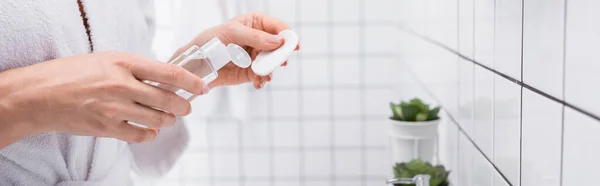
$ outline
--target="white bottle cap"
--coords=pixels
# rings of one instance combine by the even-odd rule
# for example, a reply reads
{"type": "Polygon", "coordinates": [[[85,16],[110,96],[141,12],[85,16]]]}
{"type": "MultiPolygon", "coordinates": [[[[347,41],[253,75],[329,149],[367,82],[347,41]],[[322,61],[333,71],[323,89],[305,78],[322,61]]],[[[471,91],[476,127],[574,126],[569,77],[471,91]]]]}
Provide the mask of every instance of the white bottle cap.
{"type": "Polygon", "coordinates": [[[214,38],[200,48],[204,53],[205,51],[206,56],[213,66],[214,70],[218,70],[224,66],[229,62],[232,61],[238,66],[243,68],[247,68],[251,63],[251,59],[248,53],[241,47],[235,44],[230,44],[226,47],[218,38],[214,38]]]}
{"type": "Polygon", "coordinates": [[[284,38],[284,44],[280,47],[272,51],[264,51],[259,53],[251,67],[254,73],[258,75],[265,76],[267,75],[277,68],[282,65],[293,52],[298,44],[299,39],[297,35],[293,31],[289,30],[285,30],[277,34],[284,38]]]}

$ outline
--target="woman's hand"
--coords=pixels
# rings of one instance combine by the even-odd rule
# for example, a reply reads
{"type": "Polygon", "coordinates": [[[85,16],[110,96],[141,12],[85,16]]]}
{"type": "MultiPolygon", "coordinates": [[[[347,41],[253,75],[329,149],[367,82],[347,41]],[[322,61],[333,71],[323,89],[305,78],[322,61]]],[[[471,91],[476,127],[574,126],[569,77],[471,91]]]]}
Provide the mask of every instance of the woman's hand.
{"type": "Polygon", "coordinates": [[[11,133],[12,139],[0,138],[0,148],[28,135],[43,132],[55,131],[78,135],[105,137],[112,137],[131,142],[141,142],[154,139],[158,131],[151,128],[161,128],[173,125],[175,121],[175,116],[187,115],[191,109],[189,102],[173,93],[142,82],[142,80],[154,81],[179,87],[195,94],[205,94],[209,89],[198,77],[178,66],[153,61],[140,56],[121,52],[102,52],[91,54],[58,59],[26,67],[0,72],[0,131],[11,133]],[[137,127],[126,123],[129,121],[145,125],[150,128],[137,127]],[[160,111],[152,108],[158,108],[165,111],[160,111]]]}
{"type": "MultiPolygon", "coordinates": [[[[253,60],[262,50],[272,50],[276,49],[282,45],[284,41],[282,37],[277,35],[280,31],[291,29],[286,23],[264,14],[255,12],[246,14],[235,18],[226,23],[213,28],[201,33],[191,42],[180,50],[178,54],[193,45],[201,46],[208,42],[212,38],[217,37],[225,44],[234,43],[244,47],[253,60]]],[[[248,82],[253,82],[254,87],[257,89],[263,88],[265,82],[271,81],[272,75],[262,77],[257,75],[249,68],[241,68],[232,63],[229,63],[218,71],[219,77],[208,85],[211,87],[230,85],[235,85],[248,82]]],[[[286,62],[281,66],[284,66],[288,63],[286,62]]],[[[299,46],[295,49],[298,50],[299,46]]]]}

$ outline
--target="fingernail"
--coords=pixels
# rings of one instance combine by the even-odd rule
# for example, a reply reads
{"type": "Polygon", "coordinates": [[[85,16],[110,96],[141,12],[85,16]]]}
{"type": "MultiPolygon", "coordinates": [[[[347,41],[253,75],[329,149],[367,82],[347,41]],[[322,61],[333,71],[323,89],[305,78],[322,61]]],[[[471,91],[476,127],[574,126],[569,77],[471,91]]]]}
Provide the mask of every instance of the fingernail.
{"type": "Polygon", "coordinates": [[[282,36],[276,35],[272,35],[268,37],[267,40],[270,43],[278,44],[282,42],[283,38],[282,36]]]}
{"type": "Polygon", "coordinates": [[[260,87],[263,88],[266,82],[261,82],[260,87]]]}

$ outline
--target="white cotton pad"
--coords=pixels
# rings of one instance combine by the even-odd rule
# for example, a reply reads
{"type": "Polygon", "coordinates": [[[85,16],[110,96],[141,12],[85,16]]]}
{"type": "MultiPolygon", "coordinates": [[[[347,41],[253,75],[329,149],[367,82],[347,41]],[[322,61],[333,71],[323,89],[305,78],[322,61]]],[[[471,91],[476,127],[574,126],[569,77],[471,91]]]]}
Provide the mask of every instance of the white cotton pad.
{"type": "Polygon", "coordinates": [[[285,30],[277,34],[284,38],[284,44],[280,47],[272,51],[264,51],[258,54],[258,55],[252,64],[251,68],[255,74],[262,76],[266,76],[267,75],[280,66],[281,66],[294,51],[297,45],[299,40],[297,35],[293,31],[289,30],[285,30]]]}

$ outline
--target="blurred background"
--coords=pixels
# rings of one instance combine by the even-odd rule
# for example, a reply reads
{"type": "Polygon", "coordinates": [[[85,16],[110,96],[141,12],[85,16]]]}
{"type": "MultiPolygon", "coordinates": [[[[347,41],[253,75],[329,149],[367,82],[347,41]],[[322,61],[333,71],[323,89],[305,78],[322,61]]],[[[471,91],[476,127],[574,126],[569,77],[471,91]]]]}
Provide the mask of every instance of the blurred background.
{"type": "Polygon", "coordinates": [[[418,97],[429,103],[443,106],[439,131],[439,162],[451,170],[450,181],[454,186],[567,186],[594,185],[600,172],[595,166],[600,164],[600,150],[595,143],[600,141],[600,106],[596,105],[600,88],[596,80],[600,77],[596,43],[600,42],[599,1],[589,0],[155,0],[158,22],[154,50],[161,60],[167,60],[175,50],[200,32],[245,12],[261,11],[288,22],[300,38],[302,50],[291,57],[288,67],[275,70],[274,81],[261,90],[254,90],[249,86],[218,88],[192,102],[194,113],[186,119],[192,138],[190,148],[169,175],[159,180],[138,179],[139,185],[259,186],[384,186],[386,178],[392,177],[392,161],[386,126],[391,115],[389,103],[418,97]]]}

